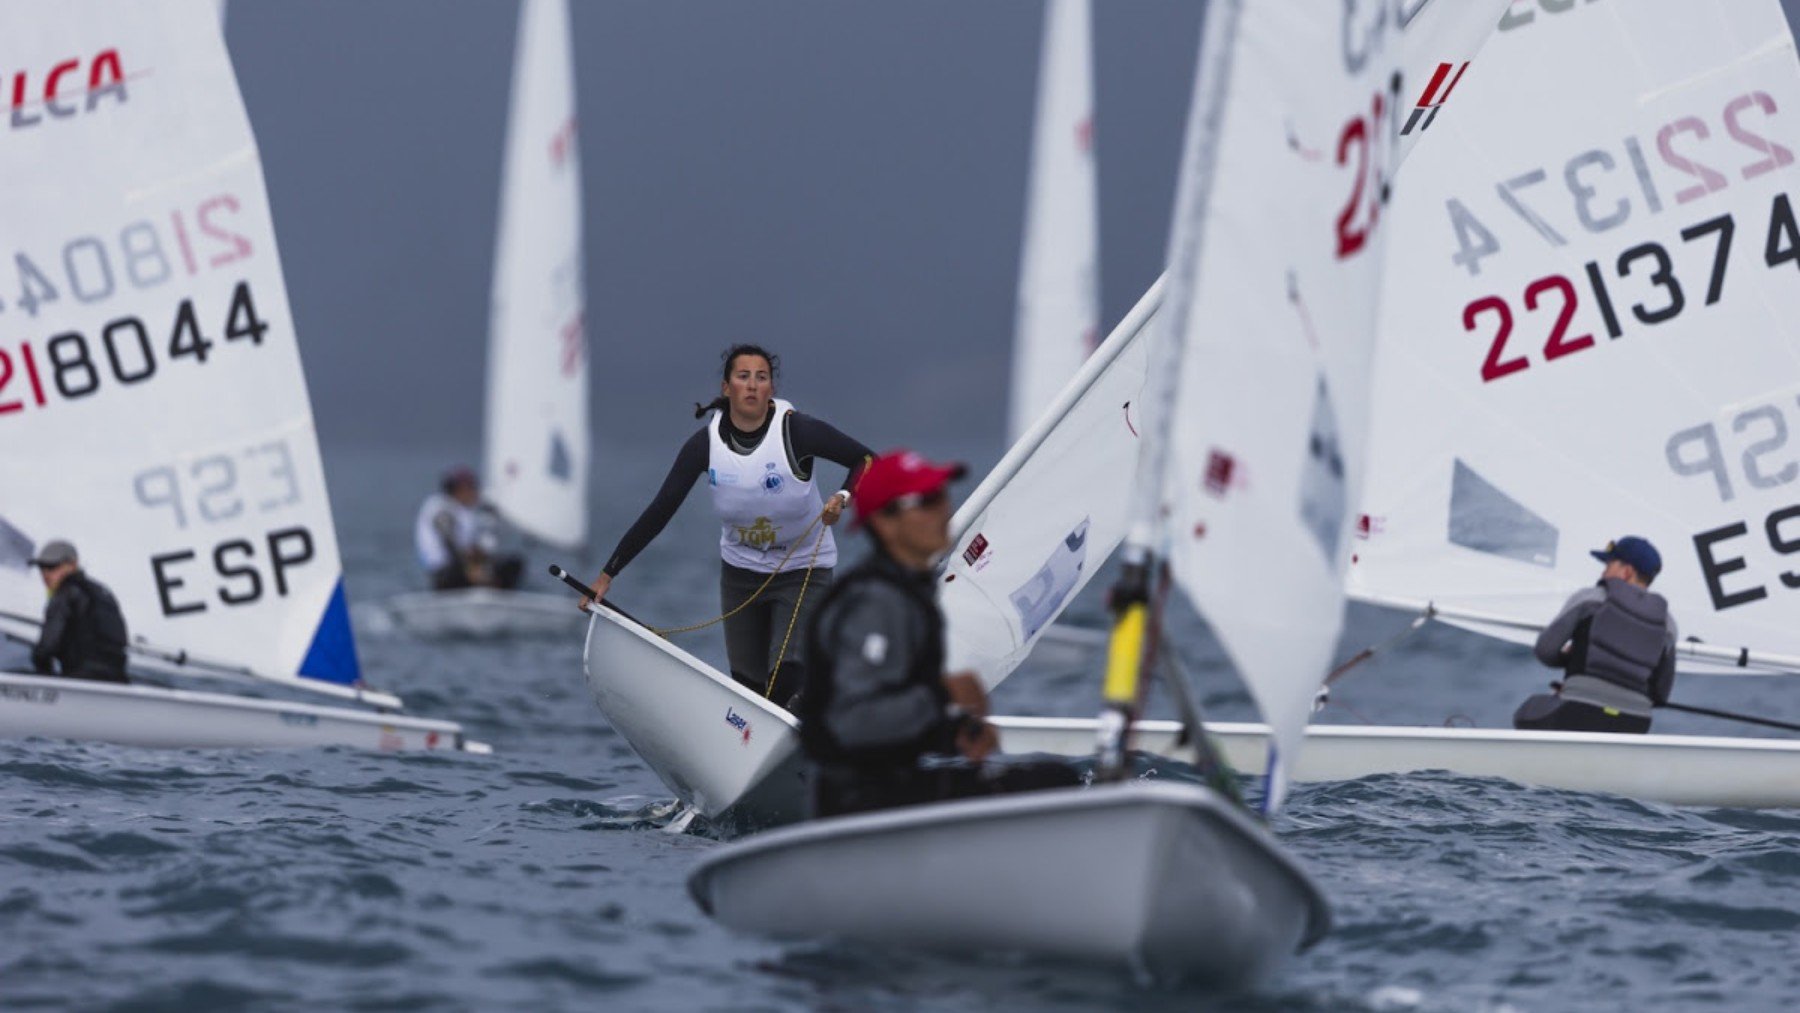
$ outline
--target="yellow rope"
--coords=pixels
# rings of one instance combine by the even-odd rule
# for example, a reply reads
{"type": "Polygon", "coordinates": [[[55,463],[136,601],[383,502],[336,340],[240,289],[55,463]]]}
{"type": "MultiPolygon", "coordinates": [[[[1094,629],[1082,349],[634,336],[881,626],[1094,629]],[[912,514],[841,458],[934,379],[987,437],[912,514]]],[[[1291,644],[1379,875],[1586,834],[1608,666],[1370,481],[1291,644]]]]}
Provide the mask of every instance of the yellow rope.
{"type": "MultiPolygon", "coordinates": [[[[661,628],[652,627],[652,632],[666,639],[675,634],[701,630],[729,619],[754,602],[770,585],[791,558],[801,542],[816,524],[820,524],[824,516],[823,508],[793,540],[787,553],[760,586],[740,604],[716,618],[700,623],[683,627],[661,628]]],[[[772,698],[772,691],[804,601],[817,558],[828,530],[828,526],[821,526],[804,573],[802,584],[779,651],[765,688],[765,698],[772,698]]],[[[866,470],[874,458],[866,454],[858,467],[866,470]]]]}
{"type": "Polygon", "coordinates": [[[794,628],[801,610],[813,570],[827,530],[822,526],[804,574],[802,584],[790,617],[780,650],[765,688],[765,699],[772,699],[772,692],[794,628]]]}
{"type": "MultiPolygon", "coordinates": [[[[759,597],[779,574],[797,549],[800,542],[822,518],[822,514],[806,526],[790,547],[788,552],[760,586],[738,606],[715,618],[699,623],[687,626],[665,628],[651,627],[652,631],[665,639],[674,634],[692,632],[708,628],[730,618],[747,607],[759,597]]],[[[825,533],[822,528],[819,540],[821,544],[825,533]]],[[[813,558],[815,561],[818,549],[816,545],[813,558]]]]}
{"type": "Polygon", "coordinates": [[[788,551],[760,586],[740,604],[721,615],[707,621],[687,626],[664,628],[652,627],[652,632],[666,639],[676,634],[703,630],[731,618],[755,602],[781,572],[802,541],[815,525],[821,525],[804,573],[802,584],[776,660],[765,688],[765,698],[772,698],[772,691],[799,615],[816,561],[829,528],[820,524],[824,515],[823,509],[818,516],[814,517],[792,542],[788,551]]]}

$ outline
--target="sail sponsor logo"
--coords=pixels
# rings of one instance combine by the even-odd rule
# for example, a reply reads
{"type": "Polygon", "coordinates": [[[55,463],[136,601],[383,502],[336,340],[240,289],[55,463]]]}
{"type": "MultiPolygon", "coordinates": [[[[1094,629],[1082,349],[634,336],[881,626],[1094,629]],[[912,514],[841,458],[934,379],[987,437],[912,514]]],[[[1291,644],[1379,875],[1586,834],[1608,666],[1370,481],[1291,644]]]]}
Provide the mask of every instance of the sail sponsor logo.
{"type": "Polygon", "coordinates": [[[740,715],[736,714],[734,709],[728,706],[725,718],[727,724],[741,734],[741,744],[746,746],[750,743],[752,736],[752,727],[749,721],[740,715]]]}
{"type": "Polygon", "coordinates": [[[69,57],[44,68],[32,70],[16,70],[11,76],[9,91],[11,128],[16,130],[32,128],[48,122],[93,112],[107,101],[122,105],[128,98],[122,59],[117,49],[106,49],[90,58],[69,57]]]}
{"type": "Polygon", "coordinates": [[[1214,448],[1210,451],[1203,475],[1203,486],[1210,495],[1222,499],[1238,480],[1239,464],[1234,455],[1218,448],[1214,448]]]}
{"type": "Polygon", "coordinates": [[[1414,108],[1401,131],[1402,136],[1410,135],[1416,130],[1422,132],[1430,126],[1469,66],[1469,60],[1455,65],[1439,62],[1424,91],[1416,101],[1414,108]]]}
{"type": "Polygon", "coordinates": [[[987,554],[990,546],[984,534],[978,533],[961,554],[966,565],[973,566],[987,554]]]}

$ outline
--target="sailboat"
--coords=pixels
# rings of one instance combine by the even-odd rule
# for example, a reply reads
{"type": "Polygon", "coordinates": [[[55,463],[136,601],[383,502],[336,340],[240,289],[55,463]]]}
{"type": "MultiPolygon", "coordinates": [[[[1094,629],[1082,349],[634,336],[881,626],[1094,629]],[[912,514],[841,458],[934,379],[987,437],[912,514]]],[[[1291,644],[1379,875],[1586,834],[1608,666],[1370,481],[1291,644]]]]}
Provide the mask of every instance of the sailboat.
{"type": "MultiPolygon", "coordinates": [[[[586,543],[589,448],[588,363],[585,333],[580,170],[568,6],[566,0],[522,0],[515,51],[492,294],[487,372],[484,493],[503,518],[531,538],[567,549],[586,543]]],[[[560,634],[574,630],[581,617],[561,595],[480,587],[404,594],[382,603],[388,621],[418,635],[480,637],[560,634]]]]}
{"type": "Polygon", "coordinates": [[[0,315],[0,629],[10,639],[35,642],[46,591],[27,561],[50,539],[73,540],[85,570],[114,590],[133,635],[128,659],[134,674],[224,679],[284,693],[271,698],[21,674],[0,674],[0,736],[92,739],[140,745],[276,747],[339,744],[375,749],[487,751],[453,723],[401,716],[399,698],[363,685],[348,613],[337,539],[257,150],[212,5],[86,0],[77,11],[11,6],[0,17],[15,71],[10,129],[0,162],[12,184],[3,198],[11,265],[0,315]],[[301,694],[364,704],[368,710],[293,701],[301,694]]]}
{"type": "Polygon", "coordinates": [[[1163,569],[1212,623],[1274,730],[1263,811],[1275,811],[1344,608],[1343,583],[1359,479],[1385,239],[1376,221],[1410,139],[1401,134],[1390,103],[1422,95],[1420,67],[1465,64],[1500,17],[1502,3],[1411,7],[1410,17],[1346,4],[1335,20],[1295,6],[1221,1],[1208,8],[1169,247],[1169,295],[1147,352],[1150,365],[1123,578],[1113,594],[1115,610],[1093,787],[950,802],[826,819],[715,849],[689,879],[697,903],[720,922],[743,931],[955,949],[995,949],[1125,966],[1162,980],[1189,977],[1227,986],[1254,981],[1327,931],[1330,916],[1321,893],[1263,826],[1210,786],[1124,780],[1143,673],[1156,659],[1163,569]],[[1361,138],[1361,166],[1307,158],[1286,136],[1361,138]],[[1295,287],[1304,292],[1320,330],[1282,298],[1295,287]]]}
{"type": "MultiPolygon", "coordinates": [[[[1527,644],[1568,595],[1598,573],[1586,552],[1631,528],[1663,547],[1668,567],[1655,583],[1681,625],[1679,699],[1705,693],[1703,676],[1800,672],[1800,626],[1786,597],[1795,470],[1784,447],[1800,373],[1794,324],[1800,290],[1788,276],[1800,238],[1791,206],[1797,133],[1783,112],[1800,107],[1800,76],[1784,14],[1776,2],[1732,4],[1728,12],[1665,0],[1627,5],[1509,11],[1479,64],[1454,84],[1459,116],[1432,129],[1443,134],[1408,165],[1408,186],[1389,214],[1396,245],[1418,255],[1386,281],[1369,474],[1347,583],[1350,597],[1527,644]],[[1579,53],[1635,53],[1602,75],[1579,53]]],[[[1294,777],[1318,781],[1434,769],[1689,805],[1800,807],[1800,739],[1711,735],[1618,735],[1502,729],[1313,726],[1294,777]]],[[[1003,724],[1007,749],[1068,749],[1091,733],[1080,721],[1023,719],[1003,724]]],[[[1212,729],[1222,749],[1254,770],[1265,728],[1240,723],[1212,729]]],[[[1180,730],[1164,722],[1145,731],[1170,742],[1180,730]]]]}
{"type": "MultiPolygon", "coordinates": [[[[1137,440],[1129,405],[1140,396],[1146,375],[1147,341],[1164,288],[1159,280],[1086,361],[1046,411],[960,506],[950,526],[958,547],[949,557],[938,591],[947,616],[947,668],[975,671],[990,688],[1006,677],[1055,628],[1048,621],[1027,631],[1026,611],[1054,615],[1086,585],[1124,537],[1128,522],[1125,496],[1093,497],[1092,487],[1128,488],[1136,466],[1137,440]]],[[[655,632],[607,601],[593,608],[583,657],[588,686],[603,715],[686,807],[709,819],[726,818],[759,827],[789,822],[804,815],[804,786],[796,720],[785,710],[655,632]]],[[[1092,725],[1078,745],[1060,739],[1056,752],[1083,753],[1092,741],[1092,725]]],[[[1026,719],[1032,735],[1049,734],[1026,719]]]]}

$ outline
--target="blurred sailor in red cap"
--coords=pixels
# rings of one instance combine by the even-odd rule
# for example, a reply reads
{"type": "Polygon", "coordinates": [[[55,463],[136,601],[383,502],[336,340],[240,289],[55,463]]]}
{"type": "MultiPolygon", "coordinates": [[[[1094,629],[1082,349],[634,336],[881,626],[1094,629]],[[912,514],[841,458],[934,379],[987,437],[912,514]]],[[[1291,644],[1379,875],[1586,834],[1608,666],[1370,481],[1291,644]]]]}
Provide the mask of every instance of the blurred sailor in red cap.
{"type": "Polygon", "coordinates": [[[998,745],[984,688],[973,672],[944,673],[943,619],[935,598],[936,563],[950,544],[948,486],[966,472],[962,464],[938,464],[903,449],[873,459],[851,494],[858,525],[869,531],[874,549],[864,562],[840,578],[816,614],[808,632],[812,673],[798,704],[803,745],[813,765],[815,815],[827,816],[997,792],[1071,786],[1080,782],[1073,768],[1061,763],[986,762],[998,745]]]}

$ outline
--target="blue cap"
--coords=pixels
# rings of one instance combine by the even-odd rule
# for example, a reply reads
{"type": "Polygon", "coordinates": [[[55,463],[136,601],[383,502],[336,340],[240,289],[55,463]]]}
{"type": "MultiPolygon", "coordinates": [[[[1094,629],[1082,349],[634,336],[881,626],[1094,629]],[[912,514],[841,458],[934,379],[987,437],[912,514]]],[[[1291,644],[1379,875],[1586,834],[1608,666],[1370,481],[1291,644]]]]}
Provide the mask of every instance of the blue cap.
{"type": "Polygon", "coordinates": [[[1648,540],[1635,536],[1625,536],[1608,543],[1605,550],[1595,550],[1590,553],[1597,560],[1604,562],[1616,560],[1631,566],[1647,582],[1659,574],[1662,564],[1660,553],[1648,540]]]}

